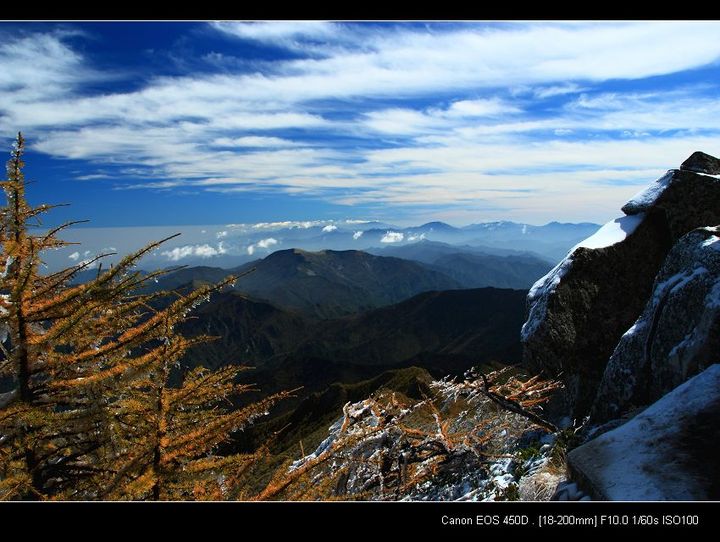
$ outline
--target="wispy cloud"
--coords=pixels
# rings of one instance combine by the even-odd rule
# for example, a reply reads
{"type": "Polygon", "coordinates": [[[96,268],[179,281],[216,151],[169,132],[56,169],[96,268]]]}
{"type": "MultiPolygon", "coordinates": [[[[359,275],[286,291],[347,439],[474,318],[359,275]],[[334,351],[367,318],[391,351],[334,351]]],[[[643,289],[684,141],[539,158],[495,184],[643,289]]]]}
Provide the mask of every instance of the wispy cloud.
{"type": "Polygon", "coordinates": [[[298,40],[320,40],[337,39],[340,25],[331,23],[316,21],[274,21],[272,22],[230,23],[220,22],[212,24],[214,28],[235,37],[244,39],[269,43],[274,45],[281,44],[286,46],[294,44],[298,40]]]}
{"type": "MultiPolygon", "coordinates": [[[[100,169],[110,164],[138,168],[145,182],[117,183],[118,188],[170,191],[183,188],[219,193],[260,190],[318,198],[340,205],[371,204],[400,207],[443,205],[467,209],[480,204],[498,213],[524,213],[526,217],[551,218],[564,194],[581,202],[574,205],[577,212],[617,206],[618,194],[598,187],[650,179],[698,149],[718,152],[720,104],[714,82],[648,91],[606,87],[621,79],[628,82],[711,66],[720,58],[717,22],[539,23],[495,26],[486,24],[388,25],[289,22],[215,23],[209,28],[230,43],[253,42],[259,47],[286,48],[293,54],[247,67],[147,78],[128,90],[92,92],[90,83],[117,77],[94,69],[87,49],[75,48],[62,32],[10,34],[0,41],[0,132],[8,136],[19,127],[31,134],[32,149],[63,159],[85,160],[97,166],[98,172],[78,176],[86,181],[110,175],[100,169]]],[[[189,244],[168,255],[169,259],[203,255],[218,247],[189,244]]]]}
{"type": "Polygon", "coordinates": [[[233,138],[229,138],[225,137],[216,139],[212,143],[213,146],[220,147],[227,147],[231,148],[240,147],[273,148],[293,147],[298,145],[298,143],[285,139],[276,137],[258,136],[243,136],[245,137],[233,138]]]}
{"type": "Polygon", "coordinates": [[[569,94],[575,94],[587,89],[575,83],[567,83],[560,85],[554,85],[539,87],[532,90],[532,93],[534,97],[541,100],[558,96],[563,96],[569,94]]]}

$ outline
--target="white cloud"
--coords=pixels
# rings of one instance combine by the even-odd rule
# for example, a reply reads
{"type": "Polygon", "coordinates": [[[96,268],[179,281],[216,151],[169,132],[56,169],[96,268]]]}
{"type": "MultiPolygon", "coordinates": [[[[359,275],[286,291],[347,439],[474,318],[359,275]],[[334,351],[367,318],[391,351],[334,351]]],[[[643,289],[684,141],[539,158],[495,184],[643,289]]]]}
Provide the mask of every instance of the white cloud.
{"type": "Polygon", "coordinates": [[[265,222],[253,224],[252,227],[255,229],[270,230],[283,229],[287,228],[291,229],[295,228],[300,229],[306,229],[323,224],[323,221],[281,221],[277,222],[265,222]]]}
{"type": "Polygon", "coordinates": [[[411,235],[406,239],[410,242],[413,242],[422,240],[426,239],[426,233],[423,233],[419,235],[411,235]]]}
{"type": "Polygon", "coordinates": [[[220,231],[216,232],[216,238],[220,239],[221,238],[227,237],[228,233],[228,231],[224,230],[222,231],[220,231]]]}
{"type": "Polygon", "coordinates": [[[581,92],[586,89],[575,83],[565,83],[567,84],[549,86],[533,89],[533,96],[539,99],[543,99],[570,94],[573,94],[581,92]]]}
{"type": "Polygon", "coordinates": [[[334,231],[338,229],[337,226],[333,225],[334,224],[330,224],[322,228],[322,232],[324,232],[328,233],[334,231]]]}
{"type": "Polygon", "coordinates": [[[245,137],[233,138],[225,137],[214,140],[212,144],[217,147],[227,147],[231,148],[236,147],[249,147],[272,148],[280,148],[297,146],[297,143],[286,139],[276,137],[256,136],[243,136],[245,137]]]}
{"type": "MultiPolygon", "coordinates": [[[[717,22],[537,23],[496,26],[481,24],[416,25],[390,24],[382,31],[368,25],[328,23],[220,23],[212,26],[227,37],[276,44],[295,50],[291,59],[258,63],[251,71],[200,72],[136,81],[131,89],[92,94],[89,90],[102,75],[104,85],[118,75],[91,70],[90,48],[75,49],[62,33],[36,33],[0,40],[0,134],[18,125],[31,134],[31,149],[63,158],[91,160],[100,168],[109,163],[138,168],[133,177],[149,180],[125,187],[161,190],[180,188],[230,193],[260,189],[316,197],[343,204],[490,206],[488,213],[546,216],[556,213],[560,190],[589,202],[569,206],[597,217],[598,209],[616,209],[620,191],[598,191],[593,183],[640,178],[677,165],[695,149],[717,154],[719,103],[715,91],[688,88],[659,93],[597,92],[601,82],[611,79],[633,80],[709,66],[720,58],[717,22]],[[571,103],[542,115],[533,115],[527,100],[562,96],[571,103]],[[393,107],[353,114],[352,103],[386,103],[391,98],[393,107]],[[337,134],[361,138],[373,144],[343,146],[337,134]]],[[[324,222],[287,222],[285,227],[311,227],[324,222]]]]}
{"type": "Polygon", "coordinates": [[[193,256],[203,258],[207,258],[224,254],[228,251],[226,249],[222,241],[215,247],[213,247],[208,244],[194,245],[188,245],[172,248],[174,249],[161,252],[161,255],[166,257],[169,261],[178,261],[185,258],[193,256]]]}
{"type": "Polygon", "coordinates": [[[268,248],[277,244],[279,244],[277,240],[273,238],[269,238],[261,240],[256,244],[260,248],[268,248]]]}
{"type": "Polygon", "coordinates": [[[336,37],[338,28],[335,24],[317,21],[271,21],[267,22],[232,23],[228,22],[213,23],[214,28],[223,32],[239,38],[276,44],[292,44],[290,40],[303,39],[324,39],[336,37]]]}
{"type": "Polygon", "coordinates": [[[364,123],[367,128],[380,132],[401,135],[410,135],[431,130],[436,126],[435,120],[422,112],[410,109],[396,108],[369,112],[366,115],[366,119],[364,123]]]}
{"type": "Polygon", "coordinates": [[[402,242],[404,238],[404,234],[401,232],[397,232],[387,231],[385,235],[381,239],[381,243],[391,243],[402,242]]]}
{"type": "Polygon", "coordinates": [[[95,269],[101,264],[100,259],[94,261],[92,260],[102,255],[110,255],[110,253],[114,253],[118,250],[114,247],[110,246],[111,247],[104,247],[98,251],[86,250],[81,254],[78,250],[68,255],[68,258],[80,265],[86,266],[87,269],[95,269]]]}
{"type": "Polygon", "coordinates": [[[449,117],[479,117],[494,116],[511,113],[517,113],[521,111],[518,107],[512,105],[498,98],[487,99],[464,100],[453,102],[445,112],[441,113],[449,117]]]}
{"type": "Polygon", "coordinates": [[[364,233],[365,232],[361,230],[353,233],[353,238],[354,240],[358,240],[364,233]]]}
{"type": "Polygon", "coordinates": [[[217,129],[243,130],[315,125],[328,122],[297,107],[301,103],[320,99],[429,94],[441,91],[469,91],[500,86],[618,78],[634,79],[685,70],[711,63],[720,56],[716,23],[683,22],[576,24],[532,24],[490,29],[481,25],[461,25],[428,31],[399,26],[382,33],[357,25],[290,23],[215,25],[224,32],[262,40],[286,36],[322,34],[343,44],[346,35],[363,36],[350,50],[329,48],[328,58],[310,58],[274,62],[268,73],[210,74],[157,78],[139,90],[73,98],[67,97],[67,88],[98,75],[87,71],[82,58],[56,37],[39,33],[4,47],[3,59],[15,62],[23,77],[7,68],[9,83],[20,80],[34,81],[37,89],[49,88],[33,101],[19,93],[5,93],[10,120],[22,120],[22,126],[56,126],[103,121],[148,126],[170,122],[175,130],[190,117],[205,121],[193,127],[201,133],[217,129]]]}
{"type": "Polygon", "coordinates": [[[278,240],[274,238],[267,238],[261,240],[254,244],[252,244],[247,247],[247,251],[249,255],[253,255],[255,251],[259,248],[263,249],[267,249],[273,246],[278,244],[278,240]]]}
{"type": "Polygon", "coordinates": [[[437,132],[442,133],[455,127],[461,126],[463,122],[476,123],[479,117],[495,117],[499,115],[520,113],[522,109],[498,98],[484,99],[455,101],[445,108],[432,107],[421,111],[405,108],[394,108],[368,112],[365,116],[364,125],[368,128],[375,131],[397,135],[412,135],[437,132]]]}
{"type": "Polygon", "coordinates": [[[54,32],[45,34],[39,33],[31,34],[25,33],[16,39],[4,33],[0,37],[0,89],[0,96],[14,94],[14,103],[32,103],[36,101],[58,99],[68,95],[78,86],[85,81],[96,79],[99,75],[87,67],[82,56],[65,44],[63,39],[70,36],[67,32],[54,32]]]}

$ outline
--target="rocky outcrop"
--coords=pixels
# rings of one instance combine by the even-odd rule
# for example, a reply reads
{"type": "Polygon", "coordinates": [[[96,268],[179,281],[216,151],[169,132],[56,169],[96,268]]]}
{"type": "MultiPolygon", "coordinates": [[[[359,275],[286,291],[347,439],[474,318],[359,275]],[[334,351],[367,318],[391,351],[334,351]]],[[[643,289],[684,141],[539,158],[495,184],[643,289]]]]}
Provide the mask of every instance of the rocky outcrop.
{"type": "Polygon", "coordinates": [[[716,452],[720,441],[720,364],[715,364],[678,387],[628,422],[613,430],[609,431],[568,453],[568,465],[572,478],[596,500],[720,500],[720,455],[716,452]]]}
{"type": "Polygon", "coordinates": [[[642,312],[652,292],[655,278],[673,245],[683,236],[696,228],[720,223],[720,180],[716,177],[718,160],[703,153],[694,153],[679,169],[670,171],[647,189],[629,201],[622,209],[626,215],[607,224],[595,235],[575,247],[563,261],[533,286],[528,296],[528,317],[522,332],[524,362],[531,369],[563,380],[566,386],[563,396],[557,400],[551,412],[558,416],[564,413],[580,419],[588,414],[595,398],[608,362],[621,338],[642,312]]]}
{"type": "Polygon", "coordinates": [[[680,169],[700,173],[712,175],[720,175],[720,159],[714,157],[702,152],[698,151],[690,156],[685,162],[683,162],[680,169]]]}
{"type": "Polygon", "coordinates": [[[641,316],[622,337],[609,361],[592,410],[591,421],[595,423],[610,420],[637,406],[650,404],[710,365],[720,360],[720,227],[696,229],[682,238],[671,251],[656,278],[652,294],[641,316]]]}

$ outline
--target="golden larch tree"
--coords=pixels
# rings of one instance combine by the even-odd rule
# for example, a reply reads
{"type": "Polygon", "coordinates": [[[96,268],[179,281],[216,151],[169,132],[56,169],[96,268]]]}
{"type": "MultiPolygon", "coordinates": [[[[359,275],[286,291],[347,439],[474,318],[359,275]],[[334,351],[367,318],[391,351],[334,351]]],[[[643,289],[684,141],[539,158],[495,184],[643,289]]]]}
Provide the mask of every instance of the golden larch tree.
{"type": "Polygon", "coordinates": [[[176,325],[213,292],[231,284],[232,276],[215,286],[201,288],[184,295],[176,293],[173,303],[157,303],[167,293],[138,293],[163,271],[143,275],[134,268],[140,259],[164,242],[151,243],[104,272],[98,262],[103,255],[53,274],[41,274],[42,252],[68,245],[56,236],[74,223],[66,223],[38,236],[31,233],[40,225],[40,217],[53,207],[48,205],[30,206],[26,200],[23,170],[24,138],[18,135],[2,186],[8,202],[0,211],[0,384],[6,392],[0,395],[0,499],[141,499],[228,498],[237,493],[240,474],[257,455],[213,456],[215,447],[287,394],[277,394],[243,409],[232,409],[229,397],[248,388],[233,383],[241,367],[229,366],[213,372],[198,368],[185,376],[179,389],[168,386],[170,372],[188,348],[211,337],[184,338],[175,332],[176,325]],[[96,277],[82,284],[72,284],[79,272],[98,266],[96,277]]]}

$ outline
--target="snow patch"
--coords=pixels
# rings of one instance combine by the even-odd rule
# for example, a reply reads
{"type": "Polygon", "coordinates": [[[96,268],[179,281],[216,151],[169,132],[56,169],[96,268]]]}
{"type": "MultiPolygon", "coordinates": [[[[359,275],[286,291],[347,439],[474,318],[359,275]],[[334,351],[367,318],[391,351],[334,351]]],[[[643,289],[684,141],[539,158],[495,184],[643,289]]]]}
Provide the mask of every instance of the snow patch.
{"type": "Polygon", "coordinates": [[[527,299],[530,308],[527,321],[523,325],[521,331],[521,337],[524,342],[535,332],[541,321],[546,317],[548,298],[552,294],[571,267],[573,262],[572,253],[570,253],[550,271],[533,285],[528,294],[527,299]]]}
{"type": "Polygon", "coordinates": [[[646,327],[646,323],[644,319],[640,318],[623,334],[622,338],[628,338],[642,331],[646,327]]]}
{"type": "Polygon", "coordinates": [[[588,469],[592,469],[593,483],[602,489],[610,500],[697,500],[698,481],[678,470],[678,465],[672,460],[674,451],[668,448],[669,444],[676,440],[675,436],[682,433],[682,425],[689,419],[706,410],[717,400],[720,387],[720,364],[714,364],[703,372],[679,386],[627,423],[594,439],[574,452],[578,459],[587,457],[588,469]],[[599,457],[601,461],[590,460],[590,457],[599,457]]]}
{"type": "Polygon", "coordinates": [[[579,248],[596,249],[604,248],[621,242],[634,232],[638,225],[643,221],[645,214],[641,213],[634,215],[620,217],[607,223],[591,236],[576,245],[569,251],[567,256],[545,275],[536,282],[529,291],[527,301],[530,308],[527,320],[521,330],[521,337],[524,342],[533,334],[547,313],[548,298],[555,290],[572,265],[574,251],[579,248]]]}
{"type": "Polygon", "coordinates": [[[707,177],[709,177],[716,180],[720,180],[720,175],[716,175],[700,172],[693,171],[693,173],[707,177]]]}
{"type": "Polygon", "coordinates": [[[708,270],[702,266],[696,266],[690,271],[683,271],[672,276],[657,284],[654,289],[653,300],[656,303],[669,292],[671,294],[676,293],[697,277],[708,273],[708,270]]]}
{"type": "Polygon", "coordinates": [[[628,236],[632,234],[645,217],[645,212],[632,215],[620,217],[603,225],[597,232],[575,246],[572,250],[579,248],[599,249],[614,245],[625,240],[628,236]]]}
{"type": "MultiPolygon", "coordinates": [[[[709,248],[720,252],[720,238],[714,235],[713,235],[707,239],[700,245],[704,248],[709,248]]],[[[706,230],[711,231],[716,231],[715,229],[705,228],[706,230]]]]}
{"type": "Polygon", "coordinates": [[[627,214],[634,214],[645,211],[652,207],[665,190],[671,183],[677,170],[671,169],[662,177],[647,188],[641,191],[634,196],[623,206],[622,210],[627,214]]]}

